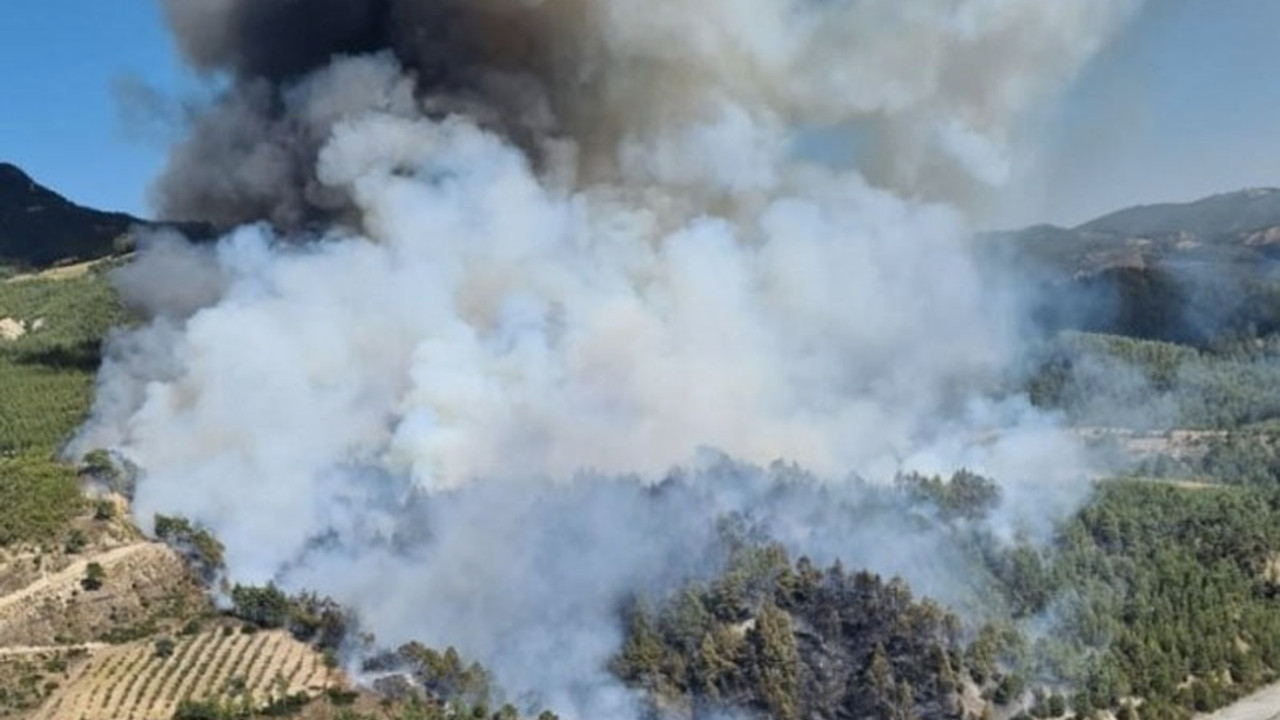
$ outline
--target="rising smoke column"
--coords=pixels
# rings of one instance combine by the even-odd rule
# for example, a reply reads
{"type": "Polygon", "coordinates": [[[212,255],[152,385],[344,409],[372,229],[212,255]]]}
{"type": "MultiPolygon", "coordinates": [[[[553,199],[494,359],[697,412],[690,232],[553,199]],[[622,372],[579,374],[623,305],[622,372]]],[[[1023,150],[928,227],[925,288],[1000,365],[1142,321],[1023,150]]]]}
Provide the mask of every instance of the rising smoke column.
{"type": "Polygon", "coordinates": [[[1079,491],[1080,454],[1022,400],[995,392],[1019,352],[1017,311],[1009,295],[980,278],[968,250],[969,214],[1018,171],[1027,115],[1064,85],[1137,5],[1113,0],[896,0],[518,1],[165,0],[164,9],[192,65],[227,77],[227,92],[195,119],[155,189],[163,214],[238,227],[213,247],[157,237],[120,276],[121,291],[151,320],[109,342],[95,410],[74,448],[112,447],[141,467],[135,510],[186,514],[223,538],[234,579],[317,589],[351,604],[384,640],[453,644],[494,668],[503,684],[584,716],[625,712],[629,698],[607,679],[603,662],[616,647],[615,602],[627,592],[665,586],[707,569],[715,519],[727,511],[759,517],[794,549],[898,574],[944,597],[950,585],[934,547],[875,524],[844,528],[816,494],[808,506],[775,503],[776,473],[755,469],[781,459],[815,471],[835,494],[856,492],[850,474],[883,483],[904,467],[945,473],[965,465],[1008,482],[1004,523],[1027,529],[1079,491]],[[848,166],[810,161],[834,133],[858,147],[848,166]],[[679,467],[680,489],[650,487],[679,467]]]}

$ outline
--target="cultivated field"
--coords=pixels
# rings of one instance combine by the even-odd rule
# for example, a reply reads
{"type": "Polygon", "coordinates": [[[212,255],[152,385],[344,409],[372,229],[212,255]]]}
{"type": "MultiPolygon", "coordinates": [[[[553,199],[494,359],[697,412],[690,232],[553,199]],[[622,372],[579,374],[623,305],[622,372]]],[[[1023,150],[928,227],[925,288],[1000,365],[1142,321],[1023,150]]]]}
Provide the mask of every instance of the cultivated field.
{"type": "Polygon", "coordinates": [[[297,693],[315,695],[336,681],[316,651],[281,631],[262,631],[249,634],[227,628],[175,639],[169,655],[158,651],[157,642],[147,641],[99,649],[72,671],[69,679],[31,718],[42,720],[163,720],[172,717],[181,700],[215,700],[240,707],[260,708],[277,699],[297,693]]]}

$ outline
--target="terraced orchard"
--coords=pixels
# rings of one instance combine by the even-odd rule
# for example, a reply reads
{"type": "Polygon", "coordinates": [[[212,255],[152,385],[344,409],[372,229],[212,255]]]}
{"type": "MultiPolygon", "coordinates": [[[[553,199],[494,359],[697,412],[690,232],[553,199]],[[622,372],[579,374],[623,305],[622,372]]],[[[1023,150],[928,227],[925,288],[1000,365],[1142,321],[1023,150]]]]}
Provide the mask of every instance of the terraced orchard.
{"type": "Polygon", "coordinates": [[[73,672],[71,677],[32,718],[42,720],[158,720],[171,718],[182,700],[216,700],[227,705],[255,710],[293,694],[317,695],[336,680],[318,652],[282,631],[264,631],[247,634],[225,628],[175,639],[133,643],[101,649],[73,672]]]}

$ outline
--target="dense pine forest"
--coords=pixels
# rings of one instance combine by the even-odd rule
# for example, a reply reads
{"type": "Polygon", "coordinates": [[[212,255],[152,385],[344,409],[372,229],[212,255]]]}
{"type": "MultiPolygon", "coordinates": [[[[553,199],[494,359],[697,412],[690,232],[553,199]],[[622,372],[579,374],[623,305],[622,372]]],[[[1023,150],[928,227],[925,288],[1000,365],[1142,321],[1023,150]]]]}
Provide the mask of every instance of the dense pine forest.
{"type": "Polygon", "coordinates": [[[1220,218],[1191,230],[1169,223],[1163,207],[1121,213],[1071,231],[1044,227],[988,238],[1003,259],[1010,251],[1026,263],[1028,284],[1041,283],[1034,315],[1043,335],[1024,376],[1010,381],[1039,407],[1064,417],[1100,454],[1114,460],[1085,505],[1059,522],[1048,543],[1000,540],[970,523],[998,503],[998,482],[962,472],[950,479],[903,476],[879,509],[902,513],[902,522],[937,523],[968,560],[982,611],[956,614],[912,593],[902,581],[790,558],[778,547],[755,548],[716,582],[623,613],[632,632],[614,668],[633,685],[651,691],[657,711],[674,707],[710,718],[728,706],[749,708],[769,717],[864,718],[1052,717],[1183,718],[1217,709],[1280,677],[1280,304],[1271,245],[1257,241],[1265,232],[1222,220],[1262,212],[1259,227],[1274,223],[1274,192],[1213,197],[1194,207],[1193,218],[1220,218]],[[750,588],[737,604],[725,602],[725,584],[750,588]]]}
{"type": "MultiPolygon", "coordinates": [[[[653,693],[658,709],[672,704],[708,718],[727,706],[752,708],[771,717],[876,718],[953,718],[1015,715],[1092,717],[1103,711],[1154,718],[1183,718],[1220,707],[1277,678],[1280,659],[1280,552],[1280,493],[1273,488],[1173,484],[1149,478],[1101,481],[1090,503],[1062,524],[1049,547],[1004,543],[962,522],[951,527],[952,538],[972,560],[987,610],[984,622],[963,618],[926,598],[917,598],[903,581],[836,566],[817,568],[807,558],[791,559],[777,546],[743,548],[719,580],[687,589],[655,606],[635,602],[623,614],[631,633],[613,668],[622,678],[653,693]]],[[[957,508],[951,492],[958,479],[905,478],[886,498],[908,520],[921,521],[928,506],[957,508]]],[[[957,515],[926,513],[940,523],[957,515]]]]}

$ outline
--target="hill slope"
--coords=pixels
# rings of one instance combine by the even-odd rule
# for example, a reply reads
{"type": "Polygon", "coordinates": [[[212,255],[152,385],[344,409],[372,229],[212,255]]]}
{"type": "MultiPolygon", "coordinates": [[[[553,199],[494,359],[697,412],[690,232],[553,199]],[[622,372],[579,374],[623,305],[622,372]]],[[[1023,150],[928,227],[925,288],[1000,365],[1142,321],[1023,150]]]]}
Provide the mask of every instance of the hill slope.
{"type": "Polygon", "coordinates": [[[1239,339],[1280,331],[1280,189],[1256,189],[1218,195],[1189,203],[1152,205],[1125,209],[1071,228],[1042,225],[1018,231],[987,234],[980,244],[993,257],[1009,261],[1026,275],[1024,285],[1040,290],[1036,315],[1048,331],[1071,329],[1106,332],[1141,338],[1209,346],[1226,337],[1239,339]]]}
{"type": "Polygon", "coordinates": [[[122,213],[102,211],[80,206],[38,183],[20,168],[10,163],[0,162],[0,266],[12,266],[22,269],[40,269],[73,262],[95,260],[119,252],[130,244],[132,233],[138,229],[175,228],[193,239],[208,239],[213,233],[209,226],[197,223],[154,223],[122,213]]]}
{"type": "Polygon", "coordinates": [[[1280,224],[1280,188],[1259,188],[1217,195],[1187,203],[1166,203],[1129,208],[1109,214],[1086,223],[1076,228],[1078,232],[1101,233],[1132,237],[1188,233],[1205,239],[1224,238],[1280,224]]]}
{"type": "Polygon", "coordinates": [[[1171,203],[1133,207],[1114,212],[1072,228],[1042,225],[1011,232],[993,233],[985,237],[989,242],[1023,256],[1074,274],[1095,274],[1120,267],[1148,267],[1159,264],[1219,262],[1234,263],[1280,260],[1280,189],[1251,189],[1217,195],[1187,203],[1171,203]]]}
{"type": "Polygon", "coordinates": [[[104,212],[82,207],[37,183],[18,167],[7,163],[0,163],[0,263],[25,267],[43,267],[68,261],[96,259],[112,253],[118,240],[128,235],[131,228],[144,222],[127,214],[104,212]]]}

